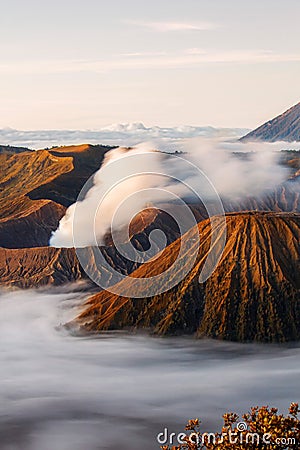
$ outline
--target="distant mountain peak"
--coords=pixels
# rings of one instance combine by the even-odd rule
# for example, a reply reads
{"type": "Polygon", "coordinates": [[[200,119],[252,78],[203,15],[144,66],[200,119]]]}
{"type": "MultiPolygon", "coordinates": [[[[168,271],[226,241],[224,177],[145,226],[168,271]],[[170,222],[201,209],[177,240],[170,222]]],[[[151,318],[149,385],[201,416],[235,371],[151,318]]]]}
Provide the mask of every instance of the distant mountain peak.
{"type": "Polygon", "coordinates": [[[260,140],[272,142],[279,141],[296,142],[300,142],[300,102],[295,105],[280,115],[262,125],[253,131],[241,138],[241,141],[251,141],[260,140]]]}

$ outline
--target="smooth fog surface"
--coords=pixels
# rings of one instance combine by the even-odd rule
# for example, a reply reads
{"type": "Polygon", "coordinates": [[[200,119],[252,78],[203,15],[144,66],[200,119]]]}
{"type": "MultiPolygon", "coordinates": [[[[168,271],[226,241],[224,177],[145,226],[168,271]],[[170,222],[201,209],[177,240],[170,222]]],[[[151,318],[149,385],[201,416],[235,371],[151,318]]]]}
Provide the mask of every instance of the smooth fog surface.
{"type": "Polygon", "coordinates": [[[195,341],[190,339],[156,338],[118,334],[107,334],[94,338],[80,338],[71,336],[59,325],[75,316],[85,296],[79,292],[52,289],[51,291],[2,291],[0,298],[0,432],[1,450],[59,450],[140,449],[151,450],[159,447],[156,441],[156,435],[167,426],[170,432],[181,432],[188,418],[201,417],[205,429],[214,430],[223,413],[229,410],[243,411],[256,404],[277,406],[286,411],[290,401],[299,401],[300,349],[295,347],[244,345],[205,340],[195,341]]]}

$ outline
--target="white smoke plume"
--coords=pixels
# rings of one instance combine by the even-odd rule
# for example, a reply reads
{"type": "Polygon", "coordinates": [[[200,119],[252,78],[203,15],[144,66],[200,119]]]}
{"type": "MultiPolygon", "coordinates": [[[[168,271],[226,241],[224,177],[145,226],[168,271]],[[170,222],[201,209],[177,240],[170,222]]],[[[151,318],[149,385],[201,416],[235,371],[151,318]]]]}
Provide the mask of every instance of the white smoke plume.
{"type": "Polygon", "coordinates": [[[267,190],[275,187],[287,179],[288,175],[288,169],[279,164],[280,155],[280,151],[283,147],[283,143],[273,143],[257,142],[253,143],[227,142],[218,142],[215,140],[190,140],[186,142],[186,150],[188,153],[188,158],[195,164],[200,167],[210,180],[221,197],[233,199],[242,198],[245,196],[258,196],[262,194],[267,190]]]}
{"type": "MultiPolygon", "coordinates": [[[[58,228],[50,240],[50,245],[57,247],[74,247],[73,236],[74,215],[76,210],[76,219],[77,237],[76,246],[85,246],[92,245],[95,231],[98,244],[102,244],[104,236],[110,230],[113,221],[113,228],[120,228],[129,224],[133,217],[150,203],[155,205],[172,200],[176,196],[186,199],[193,197],[188,186],[197,184],[197,172],[183,171],[182,158],[186,159],[202,170],[211,182],[221,198],[241,199],[246,196],[257,196],[283,182],[288,176],[287,169],[278,164],[282,144],[225,142],[208,139],[186,140],[183,146],[184,152],[178,158],[170,157],[165,153],[154,151],[151,143],[140,145],[133,149],[116,148],[107,153],[102,166],[94,176],[93,185],[83,199],[69,207],[58,228]],[[147,159],[131,157],[146,154],[150,152],[153,156],[150,166],[147,159]],[[162,173],[169,173],[173,178],[168,178],[158,175],[162,173]],[[140,171],[142,175],[131,177],[131,173],[140,171]],[[123,162],[115,167],[112,163],[117,161],[123,162]],[[100,209],[98,201],[103,198],[100,209]],[[142,174],[149,171],[150,175],[142,174]],[[80,237],[78,242],[78,229],[80,237]]],[[[200,184],[204,180],[199,179],[200,184]]],[[[203,187],[199,184],[199,190],[203,187]]]]}

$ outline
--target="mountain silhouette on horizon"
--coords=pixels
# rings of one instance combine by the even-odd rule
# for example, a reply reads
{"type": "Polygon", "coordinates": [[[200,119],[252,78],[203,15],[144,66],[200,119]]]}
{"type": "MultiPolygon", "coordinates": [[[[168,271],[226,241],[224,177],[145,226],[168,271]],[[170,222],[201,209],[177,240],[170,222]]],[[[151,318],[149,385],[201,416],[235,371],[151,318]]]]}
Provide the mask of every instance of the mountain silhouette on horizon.
{"type": "Polygon", "coordinates": [[[242,137],[239,141],[255,141],[259,140],[273,142],[280,141],[284,141],[291,142],[300,141],[300,102],[295,105],[280,115],[269,121],[242,137]]]}

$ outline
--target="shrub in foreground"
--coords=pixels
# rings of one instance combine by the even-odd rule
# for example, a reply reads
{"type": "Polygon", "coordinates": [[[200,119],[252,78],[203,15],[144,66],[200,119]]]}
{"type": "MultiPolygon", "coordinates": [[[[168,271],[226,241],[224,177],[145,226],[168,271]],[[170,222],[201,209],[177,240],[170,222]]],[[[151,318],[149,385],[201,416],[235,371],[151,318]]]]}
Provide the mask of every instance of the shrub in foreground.
{"type": "Polygon", "coordinates": [[[289,415],[285,415],[279,414],[277,408],[270,408],[266,406],[252,408],[250,412],[242,416],[241,420],[237,414],[232,413],[228,413],[223,416],[224,424],[220,433],[206,433],[201,430],[201,423],[198,419],[190,420],[185,428],[186,432],[181,444],[172,447],[166,446],[160,447],[164,450],[267,450],[300,450],[300,426],[299,413],[300,411],[298,403],[292,403],[289,409],[289,415]]]}

